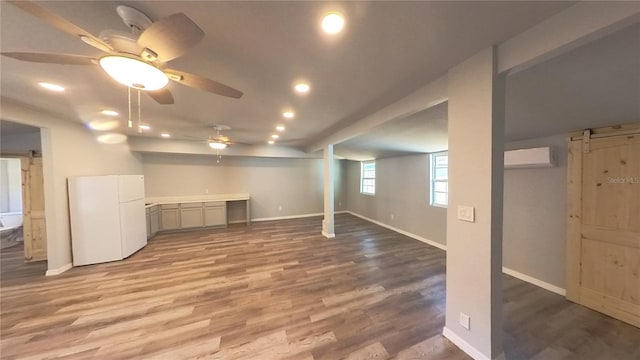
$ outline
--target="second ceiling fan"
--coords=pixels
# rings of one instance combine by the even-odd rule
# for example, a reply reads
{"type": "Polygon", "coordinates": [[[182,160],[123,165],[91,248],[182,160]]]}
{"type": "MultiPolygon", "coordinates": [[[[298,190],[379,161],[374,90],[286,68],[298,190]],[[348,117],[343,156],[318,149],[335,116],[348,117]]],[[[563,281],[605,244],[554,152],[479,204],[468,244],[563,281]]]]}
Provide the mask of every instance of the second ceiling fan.
{"type": "Polygon", "coordinates": [[[129,6],[121,5],[117,7],[117,12],[132,32],[128,33],[112,30],[105,30],[97,37],[58,15],[31,1],[9,1],[9,2],[57,29],[77,37],[86,43],[106,53],[103,57],[96,57],[68,54],[20,52],[3,52],[2,55],[24,61],[43,63],[71,65],[98,65],[115,80],[131,88],[143,90],[160,104],[174,104],[173,94],[165,87],[170,80],[197,89],[232,98],[239,98],[243,95],[241,91],[207,78],[166,67],[167,62],[183,55],[191,48],[201,41],[204,36],[203,30],[183,13],[177,13],[153,22],[141,12],[129,6]]]}

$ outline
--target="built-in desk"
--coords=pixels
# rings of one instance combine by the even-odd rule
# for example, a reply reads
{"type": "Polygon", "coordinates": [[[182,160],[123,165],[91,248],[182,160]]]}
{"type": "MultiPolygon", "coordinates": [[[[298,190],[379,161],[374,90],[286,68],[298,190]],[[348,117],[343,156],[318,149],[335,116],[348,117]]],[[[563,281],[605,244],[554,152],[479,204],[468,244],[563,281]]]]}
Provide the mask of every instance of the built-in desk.
{"type": "Polygon", "coordinates": [[[162,197],[150,197],[145,199],[147,209],[148,229],[148,236],[152,237],[155,233],[150,225],[155,219],[159,224],[159,231],[195,229],[204,227],[221,226],[228,226],[227,203],[232,202],[245,201],[246,221],[248,226],[251,222],[250,199],[250,194],[222,194],[220,195],[188,196],[162,197]],[[155,209],[159,209],[156,216],[150,216],[155,209]]]}

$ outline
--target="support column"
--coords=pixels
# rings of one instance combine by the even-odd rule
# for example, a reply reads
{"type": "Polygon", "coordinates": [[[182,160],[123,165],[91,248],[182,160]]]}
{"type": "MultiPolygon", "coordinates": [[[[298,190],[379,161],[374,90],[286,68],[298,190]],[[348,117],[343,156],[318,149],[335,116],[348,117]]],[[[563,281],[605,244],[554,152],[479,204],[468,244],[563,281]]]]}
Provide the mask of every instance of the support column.
{"type": "Polygon", "coordinates": [[[502,227],[504,159],[504,79],[497,76],[497,63],[494,48],[488,48],[449,70],[448,105],[449,167],[449,204],[447,212],[447,268],[446,291],[446,323],[443,334],[475,359],[495,359],[504,358],[502,343],[502,227]]]}
{"type": "Polygon", "coordinates": [[[332,144],[324,146],[324,217],[322,225],[322,235],[328,238],[332,238],[335,237],[334,224],[334,175],[335,171],[334,166],[333,145],[332,144]]]}

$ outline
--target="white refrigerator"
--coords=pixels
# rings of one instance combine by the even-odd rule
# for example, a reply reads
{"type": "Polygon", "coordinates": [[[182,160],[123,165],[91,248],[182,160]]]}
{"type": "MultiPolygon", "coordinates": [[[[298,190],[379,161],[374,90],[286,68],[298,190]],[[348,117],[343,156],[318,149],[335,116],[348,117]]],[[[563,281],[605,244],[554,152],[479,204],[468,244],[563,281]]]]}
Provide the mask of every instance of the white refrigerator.
{"type": "Polygon", "coordinates": [[[147,244],[144,196],[144,175],[109,175],[107,176],[94,176],[72,177],[68,178],[68,188],[72,244],[73,262],[74,266],[100,263],[124,259],[143,247],[147,244]]]}

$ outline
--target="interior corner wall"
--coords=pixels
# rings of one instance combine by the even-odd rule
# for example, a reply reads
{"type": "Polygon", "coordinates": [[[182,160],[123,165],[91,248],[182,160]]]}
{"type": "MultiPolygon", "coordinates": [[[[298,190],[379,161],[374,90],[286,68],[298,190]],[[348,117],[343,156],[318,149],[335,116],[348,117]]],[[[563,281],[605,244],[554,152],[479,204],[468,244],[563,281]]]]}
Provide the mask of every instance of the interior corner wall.
{"type": "MultiPolygon", "coordinates": [[[[268,158],[223,156],[218,164],[215,156],[157,153],[144,153],[142,158],[146,197],[167,197],[243,193],[249,193],[251,197],[252,219],[264,219],[319,214],[323,213],[323,159],[268,158]]],[[[335,187],[335,211],[344,209],[342,177],[342,160],[336,160],[335,187]]],[[[239,214],[232,213],[230,208],[230,221],[240,221],[244,218],[235,218],[239,214]]],[[[245,216],[240,211],[239,216],[245,216]]]]}
{"type": "Polygon", "coordinates": [[[376,160],[376,194],[372,196],[360,194],[360,161],[347,161],[345,179],[347,205],[346,209],[354,213],[421,237],[446,246],[446,232],[447,210],[443,208],[430,206],[430,167],[428,154],[420,154],[379,159],[376,160]]]}
{"type": "MultiPolygon", "coordinates": [[[[2,119],[21,123],[41,128],[41,137],[45,190],[45,209],[47,226],[48,268],[54,270],[65,267],[72,262],[70,225],[67,188],[67,178],[73,176],[120,174],[142,174],[141,156],[131,153],[127,144],[111,145],[100,144],[95,139],[95,135],[83,126],[70,120],[62,119],[2,98],[2,119]]],[[[6,147],[7,143],[3,142],[2,150],[7,152],[17,150],[6,147]]]]}
{"type": "Polygon", "coordinates": [[[561,288],[565,288],[565,249],[566,227],[566,207],[567,187],[566,183],[567,163],[567,153],[566,136],[555,136],[508,143],[505,146],[507,150],[549,146],[554,148],[558,166],[546,168],[505,169],[504,178],[503,266],[510,269],[561,288]]]}

